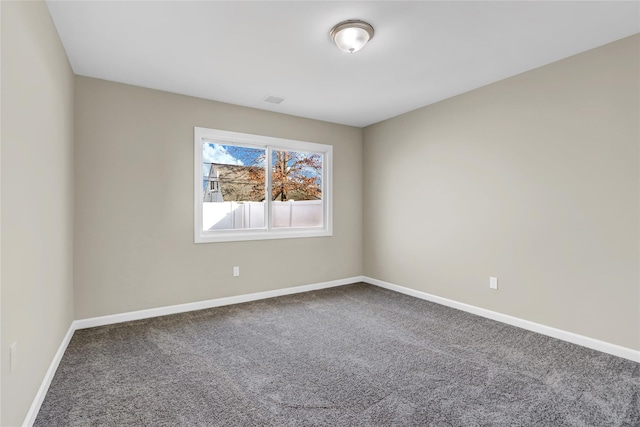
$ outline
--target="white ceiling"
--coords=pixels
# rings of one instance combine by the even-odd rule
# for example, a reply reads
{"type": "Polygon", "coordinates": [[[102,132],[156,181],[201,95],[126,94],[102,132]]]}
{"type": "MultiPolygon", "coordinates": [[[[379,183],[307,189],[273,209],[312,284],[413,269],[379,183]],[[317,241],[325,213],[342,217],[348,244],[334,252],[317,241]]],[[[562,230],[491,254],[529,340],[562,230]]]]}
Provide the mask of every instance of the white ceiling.
{"type": "Polygon", "coordinates": [[[365,126],[610,42],[640,32],[640,2],[588,1],[558,2],[418,1],[356,2],[309,1],[291,2],[150,1],[134,2],[106,1],[48,1],[49,9],[76,74],[354,126],[365,126]],[[343,53],[332,44],[328,33],[332,26],[345,19],[363,19],[375,26],[375,37],[362,51],[352,54],[343,53]],[[285,98],[279,105],[263,102],[267,94],[285,98]]]}

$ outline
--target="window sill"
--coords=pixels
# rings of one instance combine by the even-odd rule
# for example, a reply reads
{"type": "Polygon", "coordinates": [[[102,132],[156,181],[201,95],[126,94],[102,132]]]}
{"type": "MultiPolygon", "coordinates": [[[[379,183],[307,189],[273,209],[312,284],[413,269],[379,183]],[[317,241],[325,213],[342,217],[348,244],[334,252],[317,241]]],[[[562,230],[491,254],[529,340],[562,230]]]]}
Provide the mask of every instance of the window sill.
{"type": "Polygon", "coordinates": [[[320,229],[299,229],[273,230],[269,231],[263,230],[252,230],[240,231],[236,230],[227,232],[223,231],[209,232],[204,232],[198,233],[195,237],[195,243],[213,243],[239,241],[272,240],[281,239],[303,238],[324,237],[329,237],[333,235],[332,230],[320,229]]]}

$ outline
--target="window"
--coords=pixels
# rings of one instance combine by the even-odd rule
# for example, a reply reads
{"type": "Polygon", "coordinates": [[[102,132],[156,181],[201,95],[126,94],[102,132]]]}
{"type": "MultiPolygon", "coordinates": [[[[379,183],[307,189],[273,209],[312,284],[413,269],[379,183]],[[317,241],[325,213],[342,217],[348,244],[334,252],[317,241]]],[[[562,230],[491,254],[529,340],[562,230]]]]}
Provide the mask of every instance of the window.
{"type": "Polygon", "coordinates": [[[195,191],[195,243],[328,236],[332,235],[331,200],[332,146],[320,144],[195,127],[194,131],[195,191]]]}

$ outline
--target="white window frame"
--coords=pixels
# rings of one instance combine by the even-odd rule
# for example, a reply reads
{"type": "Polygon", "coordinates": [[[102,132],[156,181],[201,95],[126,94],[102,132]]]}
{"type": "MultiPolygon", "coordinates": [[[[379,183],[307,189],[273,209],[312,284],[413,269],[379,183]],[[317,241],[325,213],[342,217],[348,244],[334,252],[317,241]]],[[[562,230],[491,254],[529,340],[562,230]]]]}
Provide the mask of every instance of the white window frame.
{"type": "MultiPolygon", "coordinates": [[[[194,243],[205,243],[258,240],[319,237],[332,236],[332,205],[332,167],[333,147],[330,145],[249,134],[198,127],[194,127],[194,243]],[[319,154],[323,156],[322,175],[323,226],[319,227],[272,228],[272,204],[271,197],[265,197],[265,229],[203,230],[202,169],[202,142],[208,142],[226,145],[245,146],[255,148],[264,148],[266,152],[266,165],[271,165],[272,150],[287,150],[319,154]]],[[[267,167],[265,175],[266,181],[265,196],[272,194],[272,175],[267,167]]]]}

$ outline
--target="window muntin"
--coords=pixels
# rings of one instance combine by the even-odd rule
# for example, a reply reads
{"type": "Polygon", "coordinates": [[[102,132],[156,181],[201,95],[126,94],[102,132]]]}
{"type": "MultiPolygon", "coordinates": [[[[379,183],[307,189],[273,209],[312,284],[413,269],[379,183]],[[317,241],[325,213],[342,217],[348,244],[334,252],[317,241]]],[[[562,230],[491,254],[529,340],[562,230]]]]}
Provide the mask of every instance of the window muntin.
{"type": "Polygon", "coordinates": [[[201,128],[194,128],[196,180],[195,203],[195,243],[226,241],[326,236],[332,235],[331,206],[331,179],[332,147],[327,145],[201,128]]]}

